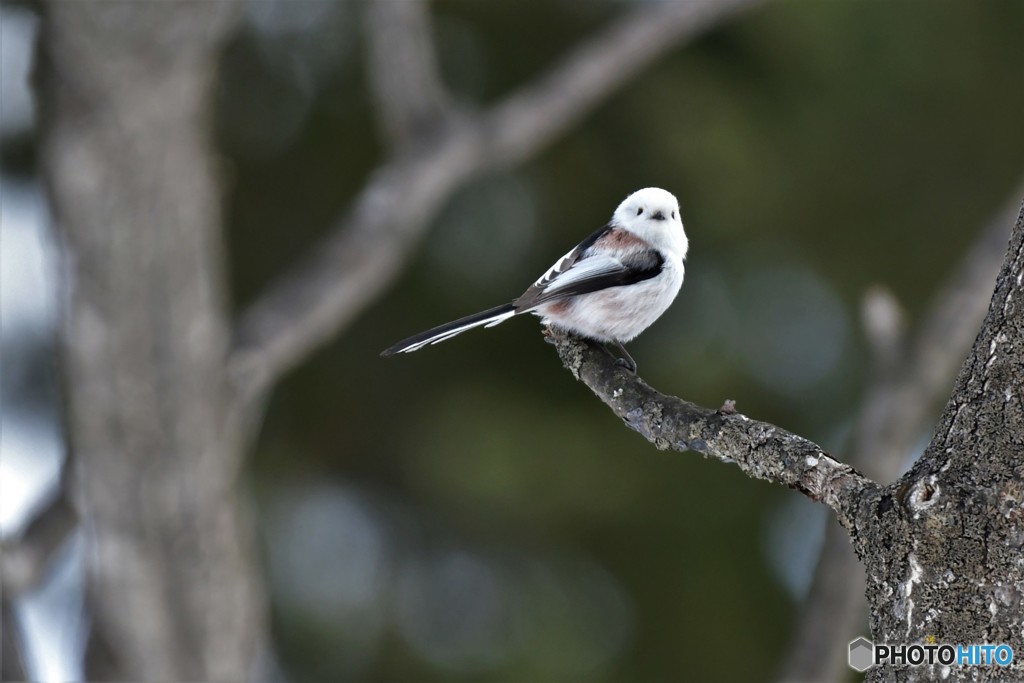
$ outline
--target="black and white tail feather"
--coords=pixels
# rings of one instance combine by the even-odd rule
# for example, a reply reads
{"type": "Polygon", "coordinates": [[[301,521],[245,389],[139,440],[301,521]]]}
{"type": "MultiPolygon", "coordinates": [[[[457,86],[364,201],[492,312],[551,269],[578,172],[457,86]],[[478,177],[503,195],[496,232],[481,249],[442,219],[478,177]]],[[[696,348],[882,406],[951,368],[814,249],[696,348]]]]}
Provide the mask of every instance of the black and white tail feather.
{"type": "Polygon", "coordinates": [[[673,301],[682,284],[688,243],[679,214],[678,202],[672,194],[656,187],[636,191],[620,204],[609,223],[589,236],[559,260],[519,297],[510,303],[453,321],[405,339],[382,352],[382,356],[411,352],[444,341],[475,327],[491,327],[519,314],[532,313],[541,316],[542,322],[598,341],[615,343],[625,352],[621,344],[633,339],[657,319],[673,301]]]}
{"type": "Polygon", "coordinates": [[[399,353],[406,353],[418,350],[429,344],[434,344],[451,338],[467,330],[482,326],[487,327],[496,325],[516,315],[514,303],[500,306],[453,321],[420,333],[401,341],[385,350],[381,355],[386,357],[399,353]]]}

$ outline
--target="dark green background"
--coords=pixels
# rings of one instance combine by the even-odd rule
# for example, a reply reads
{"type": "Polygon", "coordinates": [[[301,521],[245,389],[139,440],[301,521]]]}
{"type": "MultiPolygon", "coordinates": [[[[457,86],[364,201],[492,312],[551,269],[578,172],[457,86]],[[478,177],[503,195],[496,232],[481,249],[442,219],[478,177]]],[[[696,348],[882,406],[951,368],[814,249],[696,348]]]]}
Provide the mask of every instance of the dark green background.
{"type": "MultiPolygon", "coordinates": [[[[418,330],[507,301],[574,243],[605,222],[618,201],[638,187],[660,185],[678,195],[691,245],[686,284],[674,307],[631,348],[644,378],[658,388],[711,407],[733,398],[741,411],[805,435],[840,453],[861,397],[867,363],[858,310],[867,287],[889,286],[914,321],[968,244],[1010,198],[1024,171],[1024,2],[879,2],[772,2],[668,55],[527,165],[475,180],[449,201],[409,268],[381,300],[277,389],[250,463],[274,594],[274,623],[281,668],[295,680],[767,680],[780,662],[799,604],[769,560],[773,549],[806,573],[823,512],[797,496],[691,454],[661,453],[626,428],[563,369],[533,320],[517,320],[410,355],[381,361],[379,350],[418,330]]],[[[323,234],[385,154],[363,73],[362,5],[345,2],[308,27],[269,35],[253,20],[229,48],[223,66],[218,136],[231,182],[227,202],[233,291],[239,308],[323,234]]],[[[476,2],[434,2],[435,30],[445,79],[460,102],[483,107],[534,77],[626,9],[626,2],[476,2]]],[[[285,3],[299,19],[311,10],[298,0],[285,3]]],[[[282,21],[260,2],[251,13],[282,21]]]]}

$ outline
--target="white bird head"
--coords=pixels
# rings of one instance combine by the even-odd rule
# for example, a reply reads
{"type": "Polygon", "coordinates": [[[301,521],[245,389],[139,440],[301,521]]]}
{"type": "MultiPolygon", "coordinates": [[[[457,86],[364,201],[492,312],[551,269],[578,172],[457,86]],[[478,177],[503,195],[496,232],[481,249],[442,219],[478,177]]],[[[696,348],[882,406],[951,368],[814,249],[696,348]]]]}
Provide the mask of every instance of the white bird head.
{"type": "Polygon", "coordinates": [[[663,189],[650,187],[638,190],[627,197],[616,209],[612,219],[614,223],[637,235],[655,247],[676,255],[681,259],[685,258],[688,248],[688,242],[681,219],[678,201],[674,195],[663,189]]]}

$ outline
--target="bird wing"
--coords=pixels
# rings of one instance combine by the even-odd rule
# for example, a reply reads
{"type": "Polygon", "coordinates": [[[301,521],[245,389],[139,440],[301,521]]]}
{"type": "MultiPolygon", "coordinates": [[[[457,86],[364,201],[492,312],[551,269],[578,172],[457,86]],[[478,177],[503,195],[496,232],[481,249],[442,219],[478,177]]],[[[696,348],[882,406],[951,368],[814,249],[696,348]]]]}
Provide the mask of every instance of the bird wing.
{"type": "Polygon", "coordinates": [[[575,248],[560,259],[514,302],[517,312],[524,312],[550,301],[593,292],[612,287],[632,284],[656,276],[661,270],[665,260],[660,253],[632,236],[625,238],[634,242],[626,248],[616,250],[614,255],[598,248],[602,242],[623,241],[623,229],[608,225],[592,234],[575,248]]]}
{"type": "Polygon", "coordinates": [[[542,290],[555,279],[566,272],[584,256],[597,240],[614,230],[613,226],[609,223],[591,234],[552,265],[544,274],[540,276],[531,288],[537,288],[542,290]]]}

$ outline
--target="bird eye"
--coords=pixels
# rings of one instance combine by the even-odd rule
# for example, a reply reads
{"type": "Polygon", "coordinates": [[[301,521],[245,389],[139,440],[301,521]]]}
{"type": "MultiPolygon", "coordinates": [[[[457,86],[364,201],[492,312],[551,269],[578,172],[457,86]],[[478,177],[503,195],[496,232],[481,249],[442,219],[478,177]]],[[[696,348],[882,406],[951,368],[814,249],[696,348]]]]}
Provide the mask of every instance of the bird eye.
{"type": "Polygon", "coordinates": [[[636,215],[638,216],[642,214],[644,210],[642,207],[640,208],[638,208],[637,211],[636,215]]]}
{"type": "Polygon", "coordinates": [[[676,214],[674,210],[671,214],[671,218],[674,220],[676,218],[676,214]]]}

